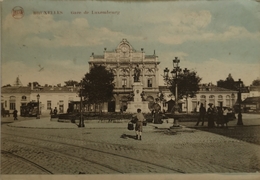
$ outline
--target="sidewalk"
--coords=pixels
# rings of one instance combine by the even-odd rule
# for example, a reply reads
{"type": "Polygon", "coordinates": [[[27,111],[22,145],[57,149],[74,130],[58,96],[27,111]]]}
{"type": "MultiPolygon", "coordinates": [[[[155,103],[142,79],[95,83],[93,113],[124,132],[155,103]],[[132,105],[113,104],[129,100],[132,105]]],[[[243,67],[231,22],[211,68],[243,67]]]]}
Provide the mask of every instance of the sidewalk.
{"type": "MultiPolygon", "coordinates": [[[[25,128],[30,128],[51,129],[67,129],[78,128],[77,124],[79,124],[77,120],[76,123],[71,123],[70,121],[64,122],[58,122],[58,119],[54,119],[50,120],[50,117],[42,117],[39,119],[34,118],[36,117],[23,118],[25,117],[20,117],[18,121],[14,121],[12,117],[7,117],[5,118],[1,118],[1,124],[7,124],[8,122],[8,126],[14,127],[25,128]]],[[[92,129],[110,129],[127,128],[127,124],[130,120],[122,120],[116,122],[112,122],[93,120],[84,120],[85,128],[92,129]]],[[[260,125],[260,116],[258,115],[244,115],[243,118],[243,122],[244,126],[251,126],[260,125]]],[[[166,129],[170,128],[173,124],[172,120],[170,120],[169,123],[164,122],[163,124],[158,124],[148,123],[148,125],[143,127],[148,130],[159,129],[166,129]]],[[[181,127],[179,128],[184,128],[195,127],[196,121],[194,122],[181,122],[180,120],[179,124],[181,127]]],[[[237,119],[233,120],[228,123],[228,127],[237,126],[237,119]]],[[[197,127],[203,128],[207,128],[207,122],[205,122],[203,127],[202,125],[196,126],[197,127]]]]}

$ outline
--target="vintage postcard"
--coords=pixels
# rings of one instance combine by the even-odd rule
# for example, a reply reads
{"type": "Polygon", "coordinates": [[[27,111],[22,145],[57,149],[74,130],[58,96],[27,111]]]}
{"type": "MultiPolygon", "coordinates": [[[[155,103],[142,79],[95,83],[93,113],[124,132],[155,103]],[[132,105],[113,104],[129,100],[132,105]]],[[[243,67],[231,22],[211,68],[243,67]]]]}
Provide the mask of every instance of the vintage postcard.
{"type": "Polygon", "coordinates": [[[260,164],[260,41],[260,1],[248,0],[212,1],[203,0],[157,1],[62,0],[1,0],[1,176],[5,179],[33,179],[37,178],[90,179],[104,178],[109,179],[193,179],[210,177],[228,179],[248,178],[253,179],[259,178],[260,164]]]}

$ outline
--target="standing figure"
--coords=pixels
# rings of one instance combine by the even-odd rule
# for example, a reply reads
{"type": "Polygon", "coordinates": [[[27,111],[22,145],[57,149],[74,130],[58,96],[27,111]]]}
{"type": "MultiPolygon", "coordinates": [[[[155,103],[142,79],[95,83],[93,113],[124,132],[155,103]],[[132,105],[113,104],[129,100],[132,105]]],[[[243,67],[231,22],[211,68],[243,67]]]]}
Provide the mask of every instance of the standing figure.
{"type": "Polygon", "coordinates": [[[211,103],[207,104],[209,105],[209,107],[207,111],[208,119],[208,127],[211,128],[215,127],[214,118],[214,108],[212,106],[214,105],[211,103]]]}
{"type": "Polygon", "coordinates": [[[161,114],[160,116],[161,108],[161,107],[158,102],[156,102],[153,107],[154,109],[154,124],[162,124],[163,123],[162,118],[161,114]]]}
{"type": "Polygon", "coordinates": [[[139,65],[137,65],[134,70],[134,82],[139,82],[140,73],[141,71],[139,67],[139,65]]]}
{"type": "Polygon", "coordinates": [[[55,107],[54,112],[53,110],[54,115],[57,115],[58,109],[57,111],[57,107],[55,107]]]}
{"type": "Polygon", "coordinates": [[[144,115],[141,113],[141,109],[137,109],[137,113],[132,116],[135,118],[137,118],[136,127],[135,125],[136,136],[136,140],[139,140],[137,139],[141,140],[142,133],[143,121],[145,121],[144,115]]]}
{"type": "Polygon", "coordinates": [[[50,108],[50,115],[54,114],[53,113],[52,108],[50,108]]]}
{"type": "Polygon", "coordinates": [[[17,116],[18,112],[15,108],[13,112],[13,114],[14,120],[18,120],[17,116]]]}
{"type": "Polygon", "coordinates": [[[227,128],[228,127],[227,123],[228,125],[228,115],[229,111],[227,107],[224,107],[223,114],[223,127],[225,123],[227,128]]]}
{"type": "Polygon", "coordinates": [[[218,127],[220,125],[223,126],[223,108],[222,107],[218,107],[218,109],[217,107],[215,112],[216,116],[216,123],[218,127]]]}
{"type": "Polygon", "coordinates": [[[198,126],[201,120],[202,121],[202,125],[201,123],[202,127],[204,124],[204,120],[206,112],[206,108],[202,105],[204,104],[202,102],[199,109],[199,117],[197,122],[195,126],[198,126]]]}

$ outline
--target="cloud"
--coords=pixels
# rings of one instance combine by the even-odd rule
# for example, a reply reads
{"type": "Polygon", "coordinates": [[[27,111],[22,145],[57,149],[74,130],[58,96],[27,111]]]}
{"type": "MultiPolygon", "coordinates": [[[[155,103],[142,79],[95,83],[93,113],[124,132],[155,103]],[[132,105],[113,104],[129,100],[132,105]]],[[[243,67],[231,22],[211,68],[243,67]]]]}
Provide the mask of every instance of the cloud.
{"type": "Polygon", "coordinates": [[[52,15],[31,15],[23,18],[22,20],[18,21],[9,15],[8,15],[3,22],[3,30],[5,35],[6,42],[16,44],[22,42],[27,45],[35,46],[48,47],[55,47],[68,46],[72,47],[101,45],[104,41],[108,41],[112,42],[119,37],[128,37],[134,39],[139,38],[135,36],[127,35],[121,32],[113,31],[108,28],[104,27],[99,28],[95,27],[90,27],[87,19],[83,18],[77,18],[72,20],[71,22],[62,20],[56,21],[54,20],[52,15]]]}
{"type": "Polygon", "coordinates": [[[260,39],[260,31],[254,32],[249,32],[245,27],[235,26],[229,26],[225,29],[219,32],[214,29],[210,30],[209,26],[212,22],[212,16],[210,11],[205,10],[197,11],[181,10],[183,11],[178,11],[170,13],[164,14],[159,14],[153,18],[147,17],[142,19],[143,22],[150,23],[154,23],[154,28],[150,29],[150,32],[146,33],[151,35],[155,32],[157,32],[157,41],[164,44],[171,45],[178,45],[188,41],[228,41],[234,39],[260,39]]]}

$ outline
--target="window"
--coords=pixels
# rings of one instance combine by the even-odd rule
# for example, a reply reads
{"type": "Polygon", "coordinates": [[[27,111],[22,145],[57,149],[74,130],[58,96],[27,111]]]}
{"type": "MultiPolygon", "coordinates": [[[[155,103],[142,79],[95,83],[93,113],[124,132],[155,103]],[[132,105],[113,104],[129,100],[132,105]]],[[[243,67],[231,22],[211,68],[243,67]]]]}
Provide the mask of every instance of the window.
{"type": "Polygon", "coordinates": [[[10,99],[9,104],[10,102],[10,110],[14,110],[16,107],[16,97],[15,96],[11,96],[10,99]]]}
{"type": "Polygon", "coordinates": [[[218,97],[219,100],[222,100],[223,98],[222,94],[221,96],[220,94],[218,97]]]}
{"type": "Polygon", "coordinates": [[[22,101],[26,101],[27,97],[26,96],[22,96],[22,101]]]}
{"type": "Polygon", "coordinates": [[[47,110],[50,110],[51,108],[51,101],[49,99],[47,102],[47,110]]]}
{"type": "Polygon", "coordinates": [[[206,96],[205,95],[201,95],[200,99],[201,98],[202,99],[206,99],[206,96]]]}
{"type": "Polygon", "coordinates": [[[16,103],[14,102],[10,102],[10,110],[14,110],[16,106],[16,103]]]}
{"type": "Polygon", "coordinates": [[[147,87],[152,87],[152,79],[148,79],[147,82],[147,87]]]}
{"type": "Polygon", "coordinates": [[[231,100],[229,95],[227,95],[226,98],[226,106],[229,107],[231,106],[231,100]]]}
{"type": "Polygon", "coordinates": [[[64,104],[63,100],[60,100],[59,103],[59,113],[63,113],[64,111],[64,104]]]}
{"type": "Polygon", "coordinates": [[[209,98],[209,103],[212,103],[215,107],[215,96],[214,95],[210,95],[209,98]]]}

